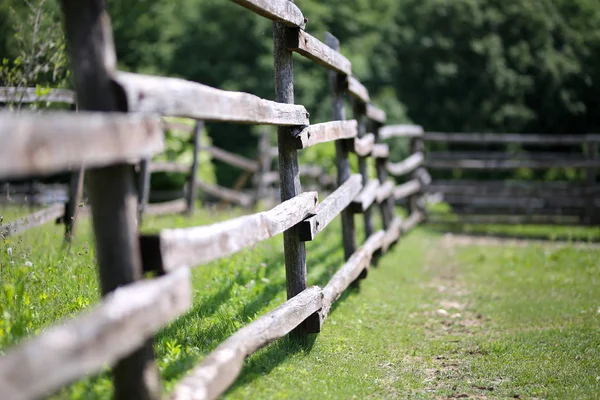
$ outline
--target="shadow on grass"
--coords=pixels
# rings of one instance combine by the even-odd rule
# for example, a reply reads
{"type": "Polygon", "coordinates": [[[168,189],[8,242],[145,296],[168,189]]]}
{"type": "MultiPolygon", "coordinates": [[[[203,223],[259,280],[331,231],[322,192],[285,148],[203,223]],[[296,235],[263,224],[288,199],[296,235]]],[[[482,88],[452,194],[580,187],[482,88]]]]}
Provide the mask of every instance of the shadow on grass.
{"type": "MultiPolygon", "coordinates": [[[[240,285],[246,284],[254,278],[250,275],[240,278],[236,277],[218,292],[195,306],[187,313],[169,326],[163,329],[156,337],[156,341],[173,339],[180,343],[200,348],[200,354],[182,354],[172,360],[168,360],[162,372],[163,378],[169,381],[179,379],[217,346],[238,330],[240,323],[247,325],[259,315],[264,313],[274,299],[285,291],[285,276],[278,275],[281,271],[277,268],[283,268],[283,252],[274,250],[264,261],[266,265],[265,276],[270,280],[250,301],[246,301],[235,316],[220,315],[219,308],[232,299],[234,282],[240,285]],[[212,315],[216,322],[190,333],[189,326],[199,317],[203,319],[212,315]]],[[[289,357],[300,352],[309,352],[315,343],[317,335],[311,335],[303,341],[286,336],[267,347],[249,360],[232,388],[245,384],[270,371],[289,357]]],[[[318,268],[317,275],[311,278],[311,283],[323,287],[343,263],[342,257],[334,255],[341,252],[340,247],[334,243],[328,244],[316,244],[309,249],[309,259],[315,260],[312,265],[318,268]]],[[[355,286],[344,292],[339,300],[334,303],[331,312],[353,292],[359,292],[355,286]]]]}

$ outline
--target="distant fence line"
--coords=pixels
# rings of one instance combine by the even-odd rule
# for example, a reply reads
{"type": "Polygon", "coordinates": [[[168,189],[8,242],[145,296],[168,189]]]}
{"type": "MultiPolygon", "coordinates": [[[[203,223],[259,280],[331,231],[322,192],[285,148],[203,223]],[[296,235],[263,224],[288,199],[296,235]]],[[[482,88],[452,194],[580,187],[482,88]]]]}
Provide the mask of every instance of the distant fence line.
{"type": "Polygon", "coordinates": [[[455,216],[430,214],[428,221],[434,223],[493,224],[557,224],[597,226],[600,222],[600,186],[597,181],[600,162],[598,151],[599,134],[540,134],[450,133],[426,132],[423,137],[425,142],[460,143],[472,146],[491,145],[527,145],[526,151],[501,151],[497,150],[427,152],[424,165],[431,170],[469,170],[495,172],[521,169],[542,170],[557,168],[567,168],[579,170],[586,178],[581,182],[542,182],[530,180],[467,180],[461,179],[437,180],[427,187],[427,192],[443,194],[445,202],[450,205],[455,216]],[[552,146],[552,152],[542,150],[547,146],[552,146]]]}
{"type": "MultiPolygon", "coordinates": [[[[234,0],[239,4],[274,21],[275,101],[264,100],[247,93],[225,91],[180,79],[116,72],[109,23],[103,0],[62,0],[66,37],[75,80],[79,113],[54,113],[38,115],[0,114],[0,141],[5,145],[0,150],[0,178],[19,178],[49,174],[81,166],[87,168],[88,195],[92,215],[103,300],[91,310],[51,328],[9,349],[0,360],[0,393],[7,399],[31,399],[41,397],[79,378],[112,367],[115,399],[156,399],[161,398],[159,377],[154,363],[151,338],[157,330],[188,310],[193,299],[189,269],[237,252],[283,232],[288,301],[234,334],[186,375],[170,394],[171,399],[216,398],[234,382],[246,357],[267,344],[289,333],[299,338],[320,331],[332,304],[352,282],[365,278],[373,257],[384,253],[425,217],[420,200],[428,183],[428,174],[416,161],[394,173],[409,175],[410,183],[398,186],[389,178],[389,147],[381,142],[386,113],[371,104],[367,89],[351,75],[351,62],[339,53],[339,41],[328,33],[325,44],[303,31],[306,21],[299,8],[287,0],[234,0]],[[155,235],[139,235],[136,222],[139,199],[143,205],[153,156],[164,149],[163,125],[159,116],[176,116],[196,119],[196,138],[204,120],[273,125],[278,127],[278,156],[281,203],[270,210],[203,227],[163,230],[155,235]],[[334,121],[311,126],[306,108],[294,104],[293,92],[292,51],[328,68],[334,121]],[[341,215],[345,263],[324,288],[307,286],[305,241],[313,240],[337,215],[341,215]],[[297,151],[332,140],[336,147],[337,188],[320,203],[316,192],[302,192],[297,151]],[[363,213],[366,240],[358,247],[354,223],[355,213],[363,213]],[[395,215],[394,199],[408,197],[409,213],[407,220],[395,215]],[[374,204],[378,207],[384,229],[375,232],[372,211],[374,204]],[[344,95],[352,96],[353,120],[345,119],[344,95]],[[360,174],[350,174],[349,153],[358,155],[360,174]],[[374,157],[377,179],[369,180],[366,157],[374,157]],[[133,164],[141,162],[137,191],[133,164]],[[156,278],[141,280],[144,272],[156,272],[156,278]]],[[[387,129],[385,137],[410,136],[412,154],[423,154],[421,128],[401,126],[387,129]]],[[[259,170],[267,174],[265,157],[261,157],[259,170]]],[[[219,156],[233,160],[232,155],[221,152],[219,156]]],[[[187,195],[194,199],[194,188],[187,195]]]]}

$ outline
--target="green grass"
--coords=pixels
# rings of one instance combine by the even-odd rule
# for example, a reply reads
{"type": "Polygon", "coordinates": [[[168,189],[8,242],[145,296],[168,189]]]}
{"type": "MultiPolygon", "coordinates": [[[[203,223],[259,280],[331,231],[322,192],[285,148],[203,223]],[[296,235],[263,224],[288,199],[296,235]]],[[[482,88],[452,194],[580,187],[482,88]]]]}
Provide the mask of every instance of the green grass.
{"type": "MultiPolygon", "coordinates": [[[[242,374],[223,398],[295,398],[299,399],[348,398],[417,398],[432,399],[470,396],[474,398],[534,398],[595,399],[600,388],[600,249],[533,245],[524,247],[492,246],[457,246],[435,232],[420,227],[385,256],[358,288],[348,290],[334,306],[321,334],[302,344],[283,339],[261,350],[248,359],[242,374]]],[[[234,331],[285,301],[285,282],[281,236],[230,257],[196,269],[193,273],[194,308],[157,334],[155,344],[156,356],[166,390],[170,390],[184,374],[234,331]]],[[[84,220],[70,249],[61,248],[62,226],[47,225],[0,245],[0,272],[1,292],[0,349],[4,349],[64,317],[75,315],[98,301],[93,242],[88,223],[84,220]]],[[[324,285],[343,262],[339,221],[335,221],[315,242],[307,243],[309,284],[324,285]]],[[[58,399],[110,399],[112,394],[108,372],[73,384],[52,397],[58,399]]],[[[237,216],[238,212],[222,213],[203,211],[193,218],[169,217],[147,219],[142,229],[152,231],[165,227],[203,224],[237,216]]]]}

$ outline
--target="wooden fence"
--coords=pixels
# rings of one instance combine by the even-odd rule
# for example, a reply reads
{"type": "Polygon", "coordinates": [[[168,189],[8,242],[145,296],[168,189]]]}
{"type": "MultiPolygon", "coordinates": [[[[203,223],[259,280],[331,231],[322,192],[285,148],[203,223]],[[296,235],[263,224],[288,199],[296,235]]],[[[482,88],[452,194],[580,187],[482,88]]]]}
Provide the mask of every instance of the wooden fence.
{"type": "MultiPolygon", "coordinates": [[[[74,230],[78,206],[80,205],[83,193],[83,169],[67,168],[72,173],[67,190],[67,201],[58,201],[63,206],[52,204],[43,209],[14,221],[4,223],[0,223],[0,236],[7,237],[53,221],[65,223],[65,239],[70,240],[74,230]]],[[[43,102],[54,103],[60,103],[68,105],[72,111],[77,111],[76,96],[74,91],[63,89],[53,89],[38,93],[35,88],[0,87],[0,104],[15,104],[19,105],[43,102]]],[[[31,180],[27,191],[15,197],[15,201],[24,200],[32,206],[37,205],[36,196],[35,180],[31,180]]],[[[10,193],[9,185],[5,190],[10,193]]],[[[39,202],[45,205],[45,202],[39,202]]],[[[10,140],[7,136],[6,140],[10,140]]]]}
{"type": "Polygon", "coordinates": [[[503,223],[514,224],[546,224],[597,225],[600,221],[598,210],[600,206],[600,187],[597,182],[600,161],[598,157],[599,134],[575,134],[565,135],[543,134],[440,133],[428,132],[423,136],[426,143],[440,142],[452,145],[457,144],[465,145],[469,148],[480,146],[494,146],[492,150],[428,152],[424,165],[433,171],[463,170],[486,171],[481,180],[467,179],[435,180],[426,190],[432,193],[442,193],[445,201],[451,206],[455,216],[430,215],[429,222],[440,223],[453,222],[475,224],[503,223]],[[488,174],[519,170],[544,171],[551,169],[569,169],[573,178],[572,182],[535,180],[491,179],[488,174]]]}
{"type": "Polygon", "coordinates": [[[351,64],[339,51],[339,42],[330,34],[324,43],[304,31],[306,20],[298,7],[286,0],[233,0],[240,5],[274,21],[275,101],[264,100],[247,93],[225,91],[180,79],[117,72],[109,19],[102,0],[61,0],[66,36],[75,82],[79,112],[32,115],[0,113],[0,177],[13,178],[49,174],[80,165],[88,168],[87,179],[103,300],[93,309],[59,324],[7,350],[0,360],[0,392],[5,399],[31,399],[41,397],[83,376],[100,372],[107,365],[112,367],[115,399],[157,399],[161,397],[159,377],[153,360],[152,337],[156,331],[189,309],[193,297],[189,269],[234,253],[276,235],[283,234],[288,301],[231,336],[184,377],[169,396],[173,399],[209,399],[223,393],[238,376],[245,358],[263,346],[287,334],[299,337],[320,331],[332,304],[351,283],[365,276],[373,256],[382,254],[424,218],[419,200],[428,180],[427,172],[418,168],[423,159],[421,128],[409,126],[384,127],[385,113],[371,104],[366,88],[351,74],[351,64]],[[272,209],[209,226],[162,230],[156,235],[139,235],[136,223],[138,196],[133,165],[161,151],[165,144],[160,116],[176,116],[212,121],[274,125],[278,126],[278,150],[281,203],[272,209]],[[329,69],[334,121],[311,126],[305,106],[294,105],[293,51],[329,69]],[[337,215],[341,215],[343,244],[346,261],[325,287],[307,287],[305,241],[313,240],[337,215]],[[336,141],[337,188],[319,204],[316,192],[302,192],[297,151],[327,141],[336,141]],[[397,164],[388,161],[389,148],[381,140],[396,136],[411,137],[413,153],[410,159],[397,164]],[[355,213],[363,213],[367,239],[358,247],[354,225],[355,213]],[[406,221],[395,215],[394,199],[409,197],[410,213],[406,221]],[[375,232],[371,210],[377,204],[385,228],[375,232]],[[354,120],[346,120],[344,101],[346,93],[352,97],[354,120]],[[350,152],[358,155],[360,174],[351,174],[349,163],[350,152]],[[366,157],[375,158],[377,179],[369,180],[366,157]],[[397,187],[387,175],[410,175],[407,182],[397,187]],[[156,272],[154,279],[141,279],[146,271],[156,272]]]}

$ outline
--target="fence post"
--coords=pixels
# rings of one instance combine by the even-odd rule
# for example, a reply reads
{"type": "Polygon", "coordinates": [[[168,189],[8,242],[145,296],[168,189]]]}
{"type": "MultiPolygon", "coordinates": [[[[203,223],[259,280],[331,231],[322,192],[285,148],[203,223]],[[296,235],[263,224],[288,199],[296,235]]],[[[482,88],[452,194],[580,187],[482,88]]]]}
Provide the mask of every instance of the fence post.
{"type": "MultiPolygon", "coordinates": [[[[64,222],[65,226],[65,241],[70,241],[74,233],[75,225],[76,221],[75,220],[78,206],[81,201],[83,189],[84,172],[84,168],[82,167],[76,171],[71,173],[69,185],[68,200],[65,206],[64,222]]],[[[75,112],[77,112],[77,105],[76,103],[70,108],[75,112]]]]}
{"type": "MultiPolygon", "coordinates": [[[[585,223],[589,225],[594,225],[598,219],[594,218],[595,206],[595,195],[592,189],[592,187],[596,185],[597,175],[597,168],[591,166],[586,169],[586,185],[589,191],[586,196],[586,200],[585,223]]],[[[586,145],[587,155],[587,160],[591,162],[596,162],[598,159],[598,142],[587,141],[586,145]]]]}
{"type": "MultiPolygon", "coordinates": [[[[385,230],[388,229],[394,217],[394,213],[395,201],[392,196],[380,204],[380,208],[382,219],[382,223],[385,230]]],[[[388,178],[388,173],[386,165],[388,158],[377,158],[375,159],[377,178],[382,186],[388,178]]],[[[373,131],[375,138],[375,143],[381,143],[381,139],[379,133],[379,129],[383,125],[372,120],[373,131]]]]}
{"type": "Polygon", "coordinates": [[[139,167],[137,187],[138,193],[138,201],[137,210],[138,224],[141,225],[144,212],[149,200],[150,184],[150,165],[151,159],[145,158],[138,163],[139,167]]]}
{"type": "Polygon", "coordinates": [[[254,177],[255,190],[254,207],[257,208],[259,203],[265,196],[266,187],[265,174],[269,172],[271,165],[271,158],[269,140],[269,130],[264,129],[261,134],[258,145],[258,170],[254,177]]]}
{"type": "Polygon", "coordinates": [[[197,175],[199,160],[199,154],[201,147],[201,134],[204,127],[204,122],[199,120],[198,119],[195,126],[193,140],[193,161],[191,167],[190,174],[188,178],[187,196],[186,197],[187,207],[186,212],[189,217],[194,214],[195,202],[197,195],[196,175],[197,175]]]}
{"type": "MultiPolygon", "coordinates": [[[[410,215],[416,212],[420,212],[422,208],[419,204],[419,200],[421,193],[422,195],[423,187],[419,192],[409,197],[409,206],[408,204],[410,215]]],[[[424,142],[422,137],[415,137],[410,139],[410,145],[411,155],[424,151],[424,142]]],[[[411,173],[411,179],[418,179],[422,184],[422,181],[419,177],[418,170],[411,173]]]]}
{"type": "MultiPolygon", "coordinates": [[[[119,287],[141,279],[142,268],[136,221],[136,195],[133,166],[121,164],[88,171],[88,183],[102,294],[106,295],[119,287]]],[[[116,57],[110,24],[104,0],[61,0],[61,4],[68,50],[74,75],[79,109],[93,111],[123,111],[114,89],[111,77],[116,67],[116,57]]],[[[152,338],[141,347],[116,363],[112,371],[114,384],[114,396],[116,400],[131,399],[149,399],[158,400],[160,396],[160,384],[158,370],[153,360],[152,338]]]]}
{"type": "Polygon", "coordinates": [[[84,175],[84,168],[80,167],[77,171],[71,173],[69,185],[68,200],[65,206],[64,225],[65,223],[65,240],[69,242],[74,234],[77,210],[82,198],[84,175]]]}
{"type": "MultiPolygon", "coordinates": [[[[273,22],[275,88],[275,102],[294,104],[293,62],[292,55],[287,46],[289,34],[295,34],[283,24],[278,22],[273,22]]],[[[300,179],[297,150],[293,135],[293,128],[283,126],[279,126],[277,130],[280,183],[281,191],[281,202],[288,200],[302,193],[300,179]]],[[[300,240],[300,232],[297,226],[285,231],[283,235],[286,272],[287,296],[289,300],[307,288],[306,255],[305,243],[300,240]]],[[[293,337],[298,338],[305,337],[307,333],[320,332],[320,318],[317,312],[289,334],[293,337]]]]}
{"type": "MultiPolygon", "coordinates": [[[[346,76],[333,71],[329,71],[329,85],[332,96],[333,116],[333,120],[346,120],[344,97],[346,76]]],[[[341,213],[342,223],[343,243],[345,260],[349,259],[356,249],[355,227],[354,222],[354,214],[347,208],[341,213]]],[[[337,178],[337,187],[341,186],[350,176],[349,154],[347,142],[342,140],[335,141],[336,156],[337,178]]],[[[339,53],[340,48],[340,43],[338,39],[330,33],[326,32],[326,45],[339,53]]]]}
{"type": "MultiPolygon", "coordinates": [[[[356,99],[353,99],[353,115],[358,123],[358,137],[360,138],[364,136],[366,132],[365,115],[365,104],[356,99]]],[[[365,209],[363,216],[364,220],[365,240],[371,236],[374,230],[372,218],[371,206],[366,211],[365,209]]],[[[358,156],[358,163],[359,171],[362,177],[363,188],[367,183],[369,178],[368,173],[367,157],[358,156]]]]}

